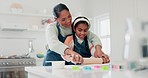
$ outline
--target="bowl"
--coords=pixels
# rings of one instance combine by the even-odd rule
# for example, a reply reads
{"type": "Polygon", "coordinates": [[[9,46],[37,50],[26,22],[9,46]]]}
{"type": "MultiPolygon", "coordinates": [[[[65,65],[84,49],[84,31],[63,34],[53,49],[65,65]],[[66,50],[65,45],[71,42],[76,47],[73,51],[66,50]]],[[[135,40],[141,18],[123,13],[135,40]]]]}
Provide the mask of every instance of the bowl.
{"type": "Polygon", "coordinates": [[[43,52],[39,52],[35,55],[39,58],[43,58],[44,57],[44,53],[43,52]]]}
{"type": "Polygon", "coordinates": [[[52,68],[55,69],[63,69],[65,66],[65,61],[52,61],[52,68]]]}

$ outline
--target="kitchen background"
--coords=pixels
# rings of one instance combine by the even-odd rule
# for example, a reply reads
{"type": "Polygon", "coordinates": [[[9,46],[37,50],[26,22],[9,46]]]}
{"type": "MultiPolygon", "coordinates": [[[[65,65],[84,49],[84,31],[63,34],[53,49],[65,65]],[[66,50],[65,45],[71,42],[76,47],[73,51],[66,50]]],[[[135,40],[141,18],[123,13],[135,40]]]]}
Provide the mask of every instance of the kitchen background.
{"type": "MultiPolygon", "coordinates": [[[[130,25],[137,29],[141,29],[142,25],[146,29],[148,26],[147,21],[148,23],[148,9],[146,9],[148,1],[146,0],[0,0],[0,55],[3,56],[17,55],[21,55],[25,54],[29,52],[29,46],[30,40],[33,45],[33,52],[29,54],[37,59],[37,65],[42,65],[42,59],[37,58],[35,54],[41,53],[45,53],[46,51],[45,45],[46,45],[45,35],[45,31],[46,25],[45,21],[51,22],[53,18],[52,14],[52,10],[55,5],[59,3],[64,3],[68,6],[73,17],[74,18],[77,16],[82,15],[86,16],[90,19],[91,23],[91,31],[98,35],[103,43],[103,49],[106,53],[110,55],[111,59],[111,61],[120,61],[124,60],[123,55],[124,57],[124,49],[125,41],[124,39],[127,26],[130,25]]],[[[136,41],[135,39],[135,42],[130,50],[132,52],[134,52],[135,56],[130,57],[133,58],[141,58],[140,54],[140,48],[138,44],[140,43],[139,38],[139,37],[142,33],[139,30],[135,32],[136,38],[138,34],[138,37],[136,41]]],[[[145,34],[141,36],[147,39],[148,39],[146,35],[145,34]]]]}

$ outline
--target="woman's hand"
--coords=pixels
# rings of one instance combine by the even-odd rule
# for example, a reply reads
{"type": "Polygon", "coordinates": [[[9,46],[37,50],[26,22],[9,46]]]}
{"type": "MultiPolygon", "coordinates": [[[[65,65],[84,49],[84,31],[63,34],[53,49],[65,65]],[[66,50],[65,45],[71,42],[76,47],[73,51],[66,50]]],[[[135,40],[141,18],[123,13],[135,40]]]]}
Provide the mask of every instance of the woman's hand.
{"type": "Polygon", "coordinates": [[[96,52],[94,53],[94,57],[97,58],[102,58],[104,64],[105,63],[109,63],[110,61],[109,56],[105,54],[104,53],[101,49],[101,46],[97,45],[96,48],[96,52]]]}
{"type": "Polygon", "coordinates": [[[65,55],[69,55],[67,57],[68,61],[69,59],[72,63],[77,64],[81,64],[83,61],[83,57],[79,54],[72,50],[68,49],[65,50],[65,55]],[[70,60],[69,58],[70,56],[70,60]]]}
{"type": "Polygon", "coordinates": [[[70,62],[71,60],[71,55],[61,55],[61,56],[65,61],[70,62]]]}

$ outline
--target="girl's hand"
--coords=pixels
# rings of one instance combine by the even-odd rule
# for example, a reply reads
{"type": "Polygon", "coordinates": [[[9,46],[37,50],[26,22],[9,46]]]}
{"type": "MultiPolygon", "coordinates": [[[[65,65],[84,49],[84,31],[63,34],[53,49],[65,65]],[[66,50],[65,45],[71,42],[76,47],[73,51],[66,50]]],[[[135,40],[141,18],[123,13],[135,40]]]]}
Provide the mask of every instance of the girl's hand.
{"type": "Polygon", "coordinates": [[[95,52],[94,57],[97,58],[102,58],[103,60],[103,65],[105,63],[109,63],[110,61],[109,56],[107,55],[102,52],[95,52]]]}
{"type": "Polygon", "coordinates": [[[96,50],[94,54],[94,57],[97,58],[102,58],[103,59],[103,63],[109,63],[110,61],[109,56],[105,54],[104,53],[101,49],[102,47],[98,45],[94,48],[96,48],[96,50]]]}

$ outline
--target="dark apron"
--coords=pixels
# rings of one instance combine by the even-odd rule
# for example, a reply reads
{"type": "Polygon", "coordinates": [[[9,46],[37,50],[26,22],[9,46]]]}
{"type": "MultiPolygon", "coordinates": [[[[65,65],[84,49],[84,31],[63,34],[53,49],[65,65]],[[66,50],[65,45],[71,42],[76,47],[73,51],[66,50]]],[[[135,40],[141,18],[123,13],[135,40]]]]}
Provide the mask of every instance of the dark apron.
{"type": "Polygon", "coordinates": [[[89,49],[90,48],[86,49],[86,45],[88,45],[88,44],[87,42],[86,44],[84,40],[81,44],[79,43],[78,42],[76,38],[75,41],[75,46],[74,51],[78,53],[83,57],[87,58],[91,57],[91,54],[89,49]]]}
{"type": "MultiPolygon", "coordinates": [[[[43,66],[52,66],[52,63],[50,62],[46,62],[49,61],[64,61],[60,54],[56,53],[58,52],[51,51],[50,49],[48,50],[43,62],[43,66]]],[[[58,30],[58,36],[59,42],[60,40],[63,44],[67,36],[65,37],[62,36],[61,33],[58,23],[56,26],[58,30]]],[[[69,62],[65,62],[65,65],[72,65],[74,63],[69,62]]]]}

